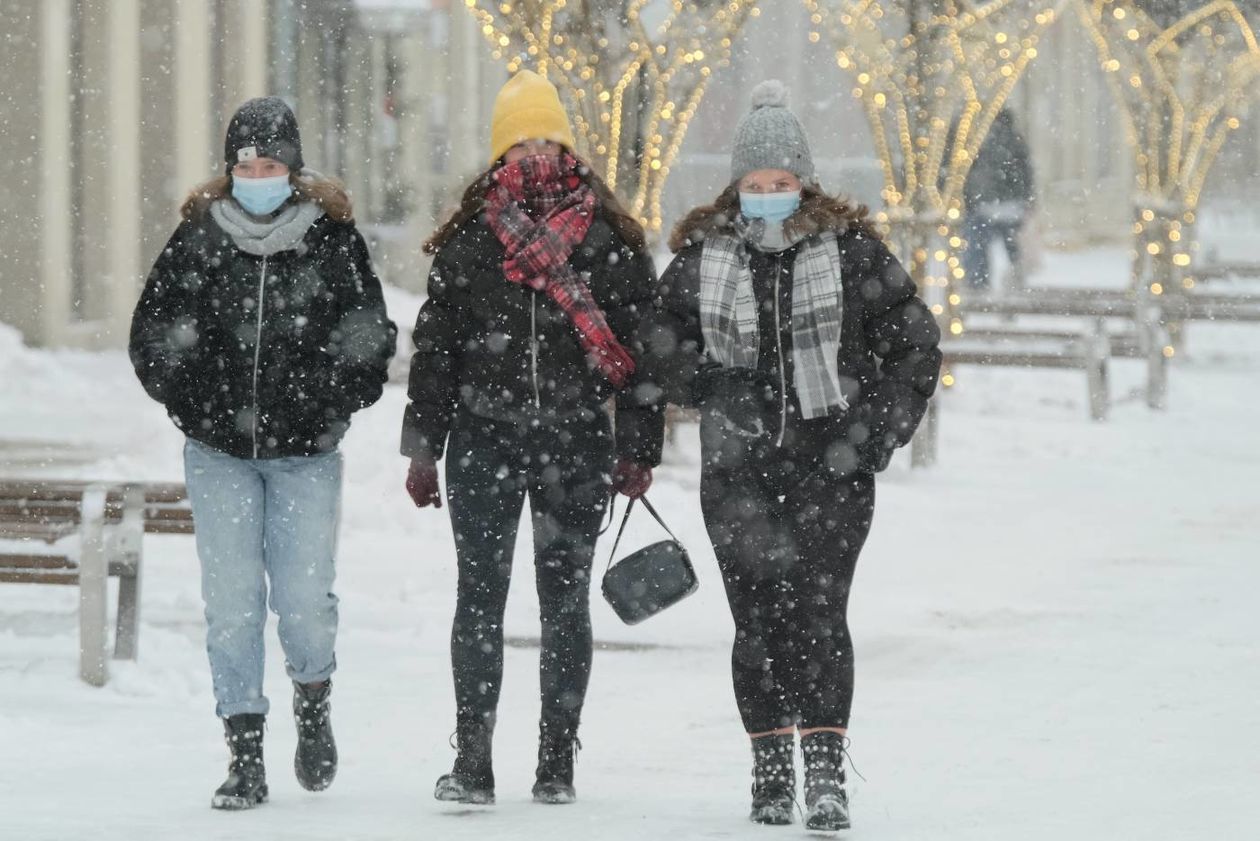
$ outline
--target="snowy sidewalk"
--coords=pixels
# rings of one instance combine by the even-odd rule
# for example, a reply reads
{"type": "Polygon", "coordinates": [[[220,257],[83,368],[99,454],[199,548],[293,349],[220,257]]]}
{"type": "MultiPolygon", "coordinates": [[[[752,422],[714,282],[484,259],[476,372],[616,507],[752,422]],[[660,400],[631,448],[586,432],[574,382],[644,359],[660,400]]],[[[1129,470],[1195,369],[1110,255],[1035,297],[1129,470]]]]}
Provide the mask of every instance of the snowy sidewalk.
{"type": "MultiPolygon", "coordinates": [[[[1088,422],[1077,373],[968,369],[944,406],[940,464],[914,476],[900,462],[880,481],[875,528],[859,567],[851,616],[859,661],[852,752],[866,781],[854,780],[852,838],[874,841],[1251,839],[1260,820],[1255,789],[1260,780],[1260,564],[1260,448],[1255,437],[1260,330],[1195,324],[1189,357],[1176,360],[1166,414],[1122,401],[1107,424],[1088,422]]],[[[346,444],[347,476],[339,584],[343,622],[333,707],[343,764],[335,787],[320,796],[302,792],[291,775],[293,732],[278,649],[271,631],[268,688],[274,707],[266,746],[273,802],[253,813],[224,815],[207,808],[227,762],[208,687],[193,541],[175,536],[147,539],[140,661],[115,665],[109,686],[94,690],[76,680],[76,594],[68,588],[3,585],[0,594],[0,839],[19,841],[189,839],[591,839],[804,837],[804,829],[759,828],[746,823],[749,760],[727,679],[731,622],[698,512],[696,433],[684,429],[652,494],[696,557],[702,587],[695,597],[643,626],[627,628],[594,596],[597,640],[636,644],[598,652],[582,737],[577,806],[555,809],[530,804],[537,700],[537,649],[510,647],[495,758],[500,804],[492,809],[456,809],[431,800],[432,781],[449,767],[453,716],[446,640],[453,603],[454,559],[446,512],[415,511],[402,490],[405,462],[394,452],[404,392],[392,386],[381,404],[358,417],[346,444]]],[[[64,442],[102,454],[84,474],[180,480],[179,435],[135,384],[124,353],[29,352],[0,326],[0,429],[8,439],[64,442]]],[[[519,552],[506,630],[526,641],[538,635],[531,564],[519,552]]],[[[1116,394],[1140,383],[1140,364],[1117,363],[1116,394]]],[[[657,538],[645,516],[628,541],[657,538]]]]}

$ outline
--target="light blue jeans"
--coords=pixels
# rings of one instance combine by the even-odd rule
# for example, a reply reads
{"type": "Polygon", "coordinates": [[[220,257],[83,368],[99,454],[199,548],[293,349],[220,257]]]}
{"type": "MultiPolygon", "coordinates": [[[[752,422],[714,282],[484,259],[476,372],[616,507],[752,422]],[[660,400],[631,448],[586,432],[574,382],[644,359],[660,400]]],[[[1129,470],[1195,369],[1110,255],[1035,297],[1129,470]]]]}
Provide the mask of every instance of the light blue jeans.
{"type": "Polygon", "coordinates": [[[265,622],[270,581],[270,607],[278,615],[278,631],[288,674],[295,682],[310,683],[326,680],[335,669],[334,647],[338,622],[338,600],[333,591],[343,461],[339,452],[301,457],[256,460],[235,458],[189,439],[184,450],[186,482],[194,520],[207,625],[207,643],[217,715],[224,718],[243,713],[267,714],[270,705],[263,692],[265,622]]]}

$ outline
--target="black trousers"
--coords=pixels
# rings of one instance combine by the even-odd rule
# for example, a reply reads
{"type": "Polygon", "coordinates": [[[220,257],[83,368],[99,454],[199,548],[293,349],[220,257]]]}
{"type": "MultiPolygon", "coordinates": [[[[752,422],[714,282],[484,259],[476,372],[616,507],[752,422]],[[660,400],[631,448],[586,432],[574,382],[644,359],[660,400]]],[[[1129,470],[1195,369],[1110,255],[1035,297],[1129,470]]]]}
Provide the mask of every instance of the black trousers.
{"type": "Polygon", "coordinates": [[[735,696],[747,733],[761,733],[785,727],[848,727],[854,686],[854,652],[846,616],[850,590],[858,557],[872,523],[875,478],[869,473],[839,473],[822,452],[802,457],[764,445],[741,452],[726,446],[705,454],[701,486],[702,510],[721,570],[736,629],[731,661],[735,696]]]}
{"type": "Polygon", "coordinates": [[[519,521],[526,495],[530,501],[537,587],[541,614],[541,694],[543,719],[556,726],[576,731],[589,681],[592,656],[592,636],[589,606],[590,571],[598,531],[609,500],[614,446],[608,417],[601,412],[584,418],[535,427],[491,421],[466,414],[456,419],[446,453],[447,490],[458,559],[457,605],[450,642],[458,718],[462,721],[492,719],[499,701],[503,669],[503,622],[519,521]]]}

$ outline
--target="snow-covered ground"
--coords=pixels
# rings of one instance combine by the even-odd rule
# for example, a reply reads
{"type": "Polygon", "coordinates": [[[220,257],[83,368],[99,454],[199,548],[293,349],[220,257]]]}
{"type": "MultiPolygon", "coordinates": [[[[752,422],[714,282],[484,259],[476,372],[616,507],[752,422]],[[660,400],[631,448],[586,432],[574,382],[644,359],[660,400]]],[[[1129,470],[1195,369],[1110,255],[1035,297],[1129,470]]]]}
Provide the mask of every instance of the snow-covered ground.
{"type": "MultiPolygon", "coordinates": [[[[1260,374],[1260,329],[1196,324],[1173,368],[1168,411],[1154,414],[1129,393],[1142,383],[1140,363],[1117,362],[1112,375],[1117,404],[1108,423],[1089,422],[1082,373],[965,368],[943,401],[941,458],[935,469],[911,473],[902,460],[881,478],[875,528],[859,566],[851,617],[859,653],[852,753],[865,780],[853,780],[854,838],[882,841],[1252,839],[1260,822],[1260,563],[1260,451],[1255,432],[1260,374]]],[[[404,390],[394,385],[380,404],[358,417],[345,445],[348,466],[339,572],[342,618],[334,712],[343,765],[335,787],[319,796],[299,790],[290,770],[294,739],[278,645],[271,636],[268,687],[274,705],[267,745],[273,802],[249,814],[215,814],[207,805],[226,765],[205,662],[194,548],[187,537],[147,537],[140,661],[113,664],[110,684],[98,690],[77,681],[76,593],[70,588],[0,585],[0,839],[126,841],[149,839],[591,839],[800,837],[805,830],[756,827],[746,822],[749,760],[726,671],[732,626],[698,510],[696,432],[683,428],[651,493],[696,557],[702,584],[697,596],[642,626],[627,628],[595,597],[597,652],[578,768],[579,804],[555,809],[530,803],[537,699],[536,601],[523,539],[507,620],[511,637],[496,753],[500,804],[492,809],[451,808],[431,800],[432,782],[449,767],[453,706],[447,650],[455,558],[445,511],[416,511],[403,491],[404,460],[394,453],[404,390]]],[[[29,351],[0,326],[0,461],[8,472],[179,480],[180,436],[134,381],[125,354],[29,351]]],[[[1118,286],[1128,276],[1122,251],[1048,257],[1046,275],[1118,286]]],[[[416,302],[398,295],[392,315],[406,327],[416,302]]],[[[656,538],[645,517],[632,538],[656,538]]]]}

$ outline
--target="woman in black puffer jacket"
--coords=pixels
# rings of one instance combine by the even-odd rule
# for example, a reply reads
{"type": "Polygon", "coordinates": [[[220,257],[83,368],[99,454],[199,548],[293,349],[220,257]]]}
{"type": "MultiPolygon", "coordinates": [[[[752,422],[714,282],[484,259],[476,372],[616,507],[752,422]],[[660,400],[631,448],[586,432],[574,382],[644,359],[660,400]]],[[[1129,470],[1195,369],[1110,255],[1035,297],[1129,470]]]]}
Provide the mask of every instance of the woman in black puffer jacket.
{"type": "Polygon", "coordinates": [[[434,256],[426,301],[419,315],[401,450],[411,461],[407,486],[417,506],[441,505],[436,464],[443,456],[459,567],[457,602],[451,645],[457,709],[457,756],[453,771],[437,781],[437,799],[484,804],[494,799],[491,745],[503,669],[503,622],[517,528],[525,497],[529,497],[542,628],[540,673],[542,701],[539,758],[533,794],[540,803],[568,803],[574,799],[573,759],[592,658],[589,589],[596,536],[613,489],[633,497],[645,492],[660,456],[663,417],[634,386],[638,354],[632,340],[652,300],[656,280],[640,226],[626,215],[609,189],[570,153],[574,140],[553,85],[525,70],[501,90],[495,108],[490,170],[471,184],[457,213],[425,246],[434,256]],[[615,399],[615,433],[605,405],[615,399]]]}
{"type": "Polygon", "coordinates": [[[354,413],[380,398],[396,336],[363,240],[353,223],[350,201],[341,186],[304,170],[297,121],[283,100],[271,97],[246,102],[232,119],[225,142],[226,174],[193,190],[183,208],[183,220],[154,265],[132,319],[130,354],[139,380],[185,434],[186,482],[196,528],[214,693],[232,753],[231,771],[211,802],[216,808],[247,809],[268,798],[261,753],[263,722],[270,706],[263,692],[263,644],[268,600],[279,619],[279,635],[295,690],[293,705],[299,733],[296,768],[301,785],[312,790],[326,789],[335,776],[337,756],[328,717],[338,613],[333,587],[341,482],[340,442],[354,413]]]}
{"type": "Polygon", "coordinates": [[[846,619],[850,585],[874,513],[874,474],[886,468],[894,449],[909,442],[933,392],[941,360],[938,327],[910,279],[864,219],[863,212],[820,192],[808,145],[778,83],[766,83],[754,92],[754,109],[737,128],[730,185],[712,205],[695,209],[675,230],[670,245],[678,253],[662,278],[657,309],[643,331],[644,380],[671,402],[702,409],[701,508],[724,579],[736,630],[731,663],[736,700],[755,755],[752,821],[783,824],[793,820],[795,732],[799,731],[806,763],[804,788],[809,828],[832,831],[849,825],[842,759],[853,692],[853,649],[846,619]]]}

